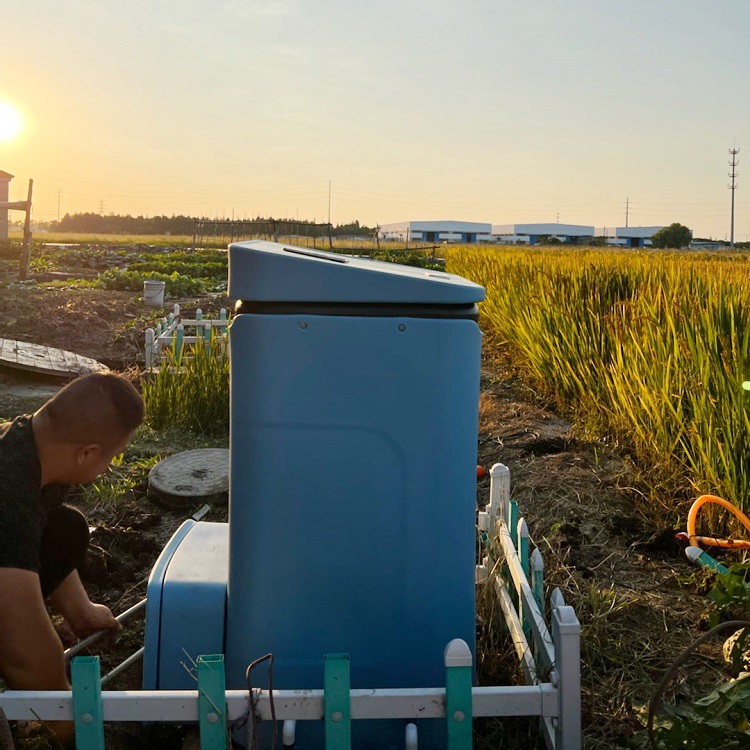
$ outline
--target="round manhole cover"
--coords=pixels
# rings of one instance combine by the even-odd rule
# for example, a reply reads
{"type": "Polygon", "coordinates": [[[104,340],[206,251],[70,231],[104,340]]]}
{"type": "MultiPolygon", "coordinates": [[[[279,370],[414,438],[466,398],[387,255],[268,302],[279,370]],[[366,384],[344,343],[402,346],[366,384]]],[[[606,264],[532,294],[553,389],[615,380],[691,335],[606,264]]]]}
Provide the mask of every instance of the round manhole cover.
{"type": "Polygon", "coordinates": [[[187,507],[199,501],[227,502],[229,481],[229,449],[199,449],[179,453],[162,460],[149,471],[149,486],[156,499],[160,504],[170,508],[187,507]]]}

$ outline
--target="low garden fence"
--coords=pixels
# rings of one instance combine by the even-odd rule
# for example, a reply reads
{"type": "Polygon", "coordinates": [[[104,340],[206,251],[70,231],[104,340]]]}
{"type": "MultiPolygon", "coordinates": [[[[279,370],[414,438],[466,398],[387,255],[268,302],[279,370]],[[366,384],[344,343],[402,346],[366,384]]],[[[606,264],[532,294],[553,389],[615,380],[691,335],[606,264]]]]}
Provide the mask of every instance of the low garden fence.
{"type": "Polygon", "coordinates": [[[158,371],[168,355],[174,361],[179,362],[186,353],[186,345],[202,342],[208,347],[216,345],[226,347],[226,338],[228,321],[226,309],[221,308],[218,319],[204,318],[200,307],[196,310],[194,319],[183,318],[181,314],[179,304],[175,303],[173,311],[157,323],[156,327],[145,329],[145,363],[147,371],[158,371]]]}
{"type": "MultiPolygon", "coordinates": [[[[224,655],[203,655],[196,660],[196,690],[102,691],[98,656],[76,657],[71,662],[72,690],[52,692],[8,691],[0,694],[0,707],[11,720],[74,721],[78,750],[105,750],[104,722],[170,722],[198,724],[202,750],[226,750],[237,727],[244,724],[249,747],[257,721],[282,721],[284,744],[293,746],[296,722],[315,720],[325,722],[325,750],[349,750],[352,719],[443,719],[447,726],[447,750],[471,750],[474,719],[484,717],[538,716],[541,730],[551,750],[580,750],[580,627],[573,608],[566,605],[558,589],[550,595],[550,628],[546,623],[542,557],[537,549],[530,554],[528,531],[510,494],[510,475],[507,467],[497,463],[491,470],[490,502],[478,517],[478,529],[485,554],[476,574],[480,586],[492,586],[498,597],[527,685],[473,687],[473,662],[470,647],[460,638],[450,642],[444,651],[445,684],[439,687],[408,689],[350,689],[348,654],[332,654],[324,657],[324,690],[225,690],[224,655]],[[254,718],[248,719],[251,705],[254,718]]],[[[404,746],[409,750],[418,749],[417,725],[405,724],[404,746]]]]}

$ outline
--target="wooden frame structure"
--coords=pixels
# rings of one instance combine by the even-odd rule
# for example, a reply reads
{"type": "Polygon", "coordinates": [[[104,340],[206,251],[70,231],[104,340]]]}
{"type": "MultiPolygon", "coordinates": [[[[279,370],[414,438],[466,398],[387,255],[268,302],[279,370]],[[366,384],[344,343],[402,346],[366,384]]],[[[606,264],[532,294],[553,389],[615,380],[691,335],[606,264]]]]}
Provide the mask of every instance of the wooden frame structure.
{"type": "Polygon", "coordinates": [[[23,243],[21,255],[19,263],[19,280],[26,280],[29,268],[31,244],[31,214],[33,183],[33,179],[29,179],[27,201],[0,201],[0,209],[25,211],[25,217],[23,243]]]}

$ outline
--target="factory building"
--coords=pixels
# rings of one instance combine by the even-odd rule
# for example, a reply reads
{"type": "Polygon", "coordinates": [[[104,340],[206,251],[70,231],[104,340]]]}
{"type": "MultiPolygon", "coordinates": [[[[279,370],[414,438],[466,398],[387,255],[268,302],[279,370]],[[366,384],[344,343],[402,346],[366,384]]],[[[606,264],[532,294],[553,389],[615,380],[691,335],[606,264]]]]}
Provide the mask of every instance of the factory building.
{"type": "Polygon", "coordinates": [[[493,242],[492,233],[492,227],[491,223],[467,222],[443,220],[439,221],[413,221],[381,225],[378,229],[379,239],[404,242],[408,241],[429,243],[448,242],[471,244],[482,242],[493,242]]]}
{"type": "Polygon", "coordinates": [[[521,244],[536,245],[553,239],[566,244],[587,244],[595,237],[595,230],[593,226],[563,224],[559,223],[530,223],[524,224],[492,225],[492,234],[496,242],[506,244],[521,244]]]}
{"type": "Polygon", "coordinates": [[[663,228],[662,226],[654,226],[650,227],[620,227],[616,228],[615,242],[613,244],[625,247],[637,248],[642,247],[652,247],[651,237],[663,228]]]}

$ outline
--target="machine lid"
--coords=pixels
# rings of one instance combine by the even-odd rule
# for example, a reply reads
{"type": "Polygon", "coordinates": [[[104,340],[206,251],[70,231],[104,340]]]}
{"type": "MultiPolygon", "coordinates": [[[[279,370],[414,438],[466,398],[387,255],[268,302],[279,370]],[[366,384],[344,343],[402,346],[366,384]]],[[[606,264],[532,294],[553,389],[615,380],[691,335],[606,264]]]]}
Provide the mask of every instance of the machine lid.
{"type": "Polygon", "coordinates": [[[231,244],[229,248],[229,271],[228,294],[233,299],[264,302],[389,303],[401,303],[451,305],[477,303],[485,299],[484,287],[453,274],[391,263],[347,256],[341,254],[265,241],[250,241],[231,244]]]}

